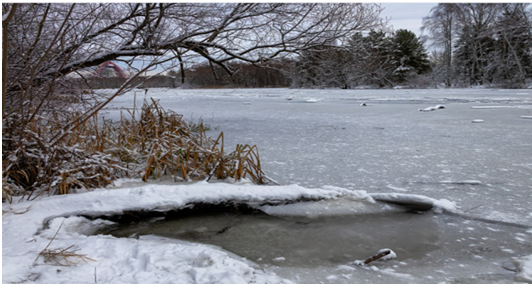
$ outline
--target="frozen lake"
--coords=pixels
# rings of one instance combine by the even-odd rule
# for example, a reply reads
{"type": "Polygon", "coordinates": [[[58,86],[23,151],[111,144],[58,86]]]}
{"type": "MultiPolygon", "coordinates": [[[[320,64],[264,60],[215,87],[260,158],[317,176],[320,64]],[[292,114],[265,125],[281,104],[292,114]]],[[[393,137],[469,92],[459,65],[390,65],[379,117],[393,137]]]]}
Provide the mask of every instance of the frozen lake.
{"type": "MultiPolygon", "coordinates": [[[[216,245],[256,262],[297,283],[512,283],[514,274],[511,258],[530,254],[532,227],[532,90],[454,89],[450,90],[335,90],[251,89],[182,90],[178,89],[154,89],[148,91],[146,96],[160,100],[163,107],[184,115],[186,119],[196,122],[200,119],[214,129],[209,134],[214,138],[224,131],[226,151],[232,149],[238,144],[258,145],[260,152],[261,164],[267,175],[283,185],[294,184],[311,188],[333,186],[376,193],[415,194],[457,202],[459,214],[466,217],[427,214],[418,216],[400,213],[346,216],[313,219],[277,217],[234,217],[226,215],[202,216],[148,225],[148,229],[140,231],[135,227],[121,235],[154,234],[216,245]],[[360,268],[349,263],[355,259],[364,259],[384,246],[397,250],[398,259],[360,268]],[[269,238],[270,233],[281,233],[269,238]]],[[[133,107],[133,97],[139,107],[145,97],[144,90],[129,93],[115,100],[112,107],[102,117],[117,119],[116,107],[133,107]]],[[[313,214],[338,208],[324,203],[307,210],[313,214]]],[[[344,202],[341,208],[353,208],[353,202],[344,202]]]]}
{"type": "MultiPolygon", "coordinates": [[[[193,121],[201,120],[217,129],[209,132],[214,139],[223,130],[227,151],[238,144],[258,145],[263,171],[281,184],[297,184],[308,187],[317,187],[328,185],[364,190],[370,193],[408,193],[455,201],[461,210],[469,215],[492,220],[532,225],[532,118],[532,90],[453,89],[449,90],[315,90],[281,89],[224,89],[204,90],[152,89],[147,92],[147,98],[160,99],[162,106],[181,114],[193,121]],[[418,110],[437,105],[445,105],[443,109],[423,113],[418,110]]],[[[134,91],[113,100],[113,107],[133,107],[134,91]]],[[[136,91],[137,107],[141,105],[145,95],[144,91],[136,91]]],[[[117,112],[110,110],[102,116],[109,118],[116,117],[117,112]]]]}
{"type": "MultiPolygon", "coordinates": [[[[496,283],[532,282],[532,209],[530,205],[532,189],[532,90],[353,90],[231,89],[207,90],[151,89],[146,95],[161,101],[163,107],[184,115],[186,119],[196,122],[200,119],[215,129],[209,132],[214,139],[223,130],[226,151],[238,144],[258,145],[264,171],[283,186],[258,186],[247,183],[203,182],[188,184],[165,181],[144,183],[139,179],[121,179],[108,188],[3,205],[2,281],[6,283],[115,283],[138,284],[169,283],[307,283],[496,283]],[[235,205],[227,205],[232,212],[210,214],[194,212],[191,216],[161,217],[165,211],[187,208],[192,204],[214,205],[235,201],[239,204],[248,202],[254,211],[250,214],[234,214],[235,205]],[[152,209],[158,216],[135,225],[120,224],[133,230],[114,236],[95,232],[113,224],[110,220],[92,218],[119,215],[152,209]],[[420,214],[374,200],[417,198],[435,209],[420,214]],[[72,250],[82,253],[70,268],[51,263],[47,252],[72,250]],[[361,265],[357,262],[385,248],[393,249],[396,259],[361,265]],[[297,200],[302,198],[323,200],[275,206],[256,203],[297,200]]],[[[114,120],[120,118],[120,109],[141,105],[146,94],[144,90],[126,93],[99,115],[114,120]]]]}

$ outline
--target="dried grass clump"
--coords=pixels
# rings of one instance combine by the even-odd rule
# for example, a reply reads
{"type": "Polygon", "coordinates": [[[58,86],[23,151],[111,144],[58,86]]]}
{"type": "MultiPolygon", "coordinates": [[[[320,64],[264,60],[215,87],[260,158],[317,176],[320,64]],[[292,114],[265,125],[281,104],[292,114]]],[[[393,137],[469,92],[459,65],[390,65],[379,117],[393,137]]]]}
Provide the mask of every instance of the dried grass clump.
{"type": "Polygon", "coordinates": [[[33,264],[36,264],[39,258],[39,257],[43,257],[44,263],[49,263],[58,266],[72,266],[77,265],[81,261],[85,262],[90,261],[96,262],[96,260],[90,258],[83,254],[76,253],[78,250],[75,249],[71,250],[74,246],[74,245],[64,248],[49,249],[50,246],[55,239],[64,222],[64,219],[63,221],[50,241],[44,249],[40,251],[33,264]]]}
{"type": "MultiPolygon", "coordinates": [[[[232,178],[236,181],[245,178],[249,178],[257,184],[264,184],[269,181],[261,170],[259,153],[256,146],[238,145],[235,151],[229,154],[224,153],[223,131],[215,141],[205,134],[205,129],[202,123],[192,127],[184,121],[182,116],[172,111],[164,111],[157,102],[152,99],[150,103],[146,102],[142,108],[140,119],[136,121],[135,114],[130,113],[131,119],[123,119],[118,129],[111,132],[119,136],[114,141],[106,140],[110,152],[118,157],[132,169],[146,182],[149,178],[156,179],[167,176],[176,181],[209,180],[213,177],[220,179],[232,178]]],[[[106,128],[113,128],[106,124],[106,128]]]]}
{"type": "Polygon", "coordinates": [[[273,181],[265,176],[261,169],[257,146],[237,145],[236,150],[228,154],[224,154],[223,132],[214,140],[206,136],[203,123],[191,126],[183,120],[183,116],[171,111],[164,110],[153,98],[150,102],[145,102],[141,110],[140,119],[133,110],[118,123],[103,122],[99,123],[97,117],[82,124],[73,130],[69,130],[67,136],[62,136],[59,142],[53,140],[50,134],[60,134],[65,122],[71,122],[79,119],[81,114],[72,114],[67,118],[63,115],[51,114],[45,118],[38,118],[26,124],[27,128],[21,130],[15,129],[19,118],[12,117],[4,119],[2,150],[3,161],[2,194],[3,200],[11,201],[13,196],[21,196],[27,199],[32,199],[43,194],[66,194],[75,189],[82,188],[88,189],[107,186],[115,179],[125,177],[139,177],[145,180],[169,177],[176,181],[209,180],[213,177],[220,179],[232,178],[236,181],[247,178],[258,184],[265,184],[273,181]]]}
{"type": "Polygon", "coordinates": [[[87,128],[80,127],[67,136],[58,144],[50,144],[50,134],[56,133],[63,126],[59,123],[65,120],[54,115],[53,120],[40,118],[26,124],[26,128],[21,130],[16,127],[20,121],[10,118],[4,120],[4,126],[2,142],[2,199],[11,202],[13,196],[20,196],[27,199],[32,199],[44,194],[69,194],[73,189],[102,187],[111,183],[114,179],[128,175],[128,171],[112,156],[87,143],[86,137],[92,136],[87,128]]]}
{"type": "Polygon", "coordinates": [[[86,262],[91,261],[95,262],[96,260],[90,258],[83,254],[75,253],[79,250],[70,250],[75,246],[73,245],[66,248],[49,249],[45,249],[39,253],[39,257],[43,257],[44,263],[49,263],[58,266],[71,266],[78,265],[80,261],[86,262]]]}

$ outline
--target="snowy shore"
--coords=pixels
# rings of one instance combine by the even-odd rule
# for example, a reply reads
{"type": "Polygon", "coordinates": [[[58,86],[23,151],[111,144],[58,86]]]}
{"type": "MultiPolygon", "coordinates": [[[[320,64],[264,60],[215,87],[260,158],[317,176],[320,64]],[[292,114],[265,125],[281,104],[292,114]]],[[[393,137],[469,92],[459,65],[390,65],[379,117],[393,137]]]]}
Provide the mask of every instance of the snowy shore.
{"type": "Polygon", "coordinates": [[[279,187],[217,183],[198,183],[189,185],[163,185],[147,184],[142,186],[111,189],[101,189],[85,193],[42,198],[32,202],[23,202],[3,205],[2,253],[3,261],[3,283],[209,283],[282,283],[290,281],[260,269],[254,263],[226,252],[216,247],[150,236],[138,238],[117,238],[107,235],[89,236],[100,226],[110,222],[102,220],[90,221],[78,215],[98,216],[108,214],[120,214],[126,211],[153,210],[162,211],[183,208],[195,203],[217,203],[228,201],[250,203],[302,199],[327,199],[342,196],[350,196],[361,199],[372,199],[364,192],[339,188],[321,189],[308,189],[296,185],[279,187]],[[48,249],[57,249],[71,247],[92,260],[83,261],[77,258],[71,258],[71,262],[76,265],[69,267],[59,266],[46,262],[42,256],[36,259],[40,253],[54,238],[48,249]]]}

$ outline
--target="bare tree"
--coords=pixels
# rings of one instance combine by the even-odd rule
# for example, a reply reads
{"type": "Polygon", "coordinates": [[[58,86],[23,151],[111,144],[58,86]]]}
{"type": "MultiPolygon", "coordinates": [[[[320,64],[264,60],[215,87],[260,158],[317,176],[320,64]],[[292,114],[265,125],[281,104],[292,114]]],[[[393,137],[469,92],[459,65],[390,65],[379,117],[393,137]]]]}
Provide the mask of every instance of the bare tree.
{"type": "Polygon", "coordinates": [[[532,75],[532,13],[528,7],[529,3],[505,3],[500,5],[501,12],[497,19],[496,23],[493,30],[497,40],[496,49],[493,53],[488,68],[493,75],[495,80],[502,83],[507,87],[526,87],[526,78],[532,75]]]}
{"type": "Polygon", "coordinates": [[[371,30],[365,37],[361,34],[357,34],[351,39],[350,48],[353,54],[353,70],[352,77],[356,84],[373,85],[377,85],[380,87],[393,87],[394,84],[392,80],[394,71],[396,67],[393,66],[392,41],[383,30],[375,31],[371,30]]]}
{"type": "Polygon", "coordinates": [[[456,37],[456,18],[457,4],[453,3],[441,3],[431,9],[429,16],[423,18],[421,30],[423,32],[428,31],[430,35],[423,35],[423,39],[430,41],[431,45],[435,47],[442,47],[443,49],[445,79],[444,79],[446,87],[451,87],[453,75],[452,72],[453,44],[456,37]]]}
{"type": "Polygon", "coordinates": [[[430,15],[424,18],[422,30],[430,32],[425,38],[431,40],[434,46],[443,48],[443,63],[446,77],[445,82],[447,87],[451,87],[451,79],[456,83],[461,82],[466,85],[502,84],[508,87],[524,87],[530,75],[531,66],[530,45],[532,32],[530,11],[528,3],[443,3],[433,8],[430,15]]]}
{"type": "Polygon", "coordinates": [[[455,54],[461,63],[461,70],[464,71],[462,78],[468,81],[469,84],[480,85],[487,84],[490,80],[489,75],[485,69],[489,63],[488,55],[492,52],[494,42],[493,35],[493,26],[500,9],[500,5],[493,3],[460,3],[456,5],[455,15],[456,14],[457,31],[459,35],[459,46],[455,54]]]}
{"type": "MultiPolygon", "coordinates": [[[[18,113],[27,122],[49,104],[52,97],[64,85],[68,74],[76,73],[110,60],[121,61],[132,67],[141,60],[145,63],[140,69],[146,70],[155,67],[172,68],[184,62],[200,58],[220,67],[230,75],[238,71],[231,67],[230,62],[237,60],[260,65],[274,58],[320,45],[332,44],[346,39],[355,32],[379,25],[380,6],[373,4],[330,4],[318,3],[302,4],[259,3],[249,4],[227,3],[136,3],[132,4],[116,3],[51,4],[29,3],[13,4],[3,3],[4,62],[3,77],[3,115],[18,113]]],[[[96,104],[78,122],[82,122],[93,115],[111,100],[112,96],[96,104]]],[[[115,95],[119,94],[134,86],[136,75],[133,75],[115,95]]],[[[66,125],[65,132],[74,126],[66,125]]]]}

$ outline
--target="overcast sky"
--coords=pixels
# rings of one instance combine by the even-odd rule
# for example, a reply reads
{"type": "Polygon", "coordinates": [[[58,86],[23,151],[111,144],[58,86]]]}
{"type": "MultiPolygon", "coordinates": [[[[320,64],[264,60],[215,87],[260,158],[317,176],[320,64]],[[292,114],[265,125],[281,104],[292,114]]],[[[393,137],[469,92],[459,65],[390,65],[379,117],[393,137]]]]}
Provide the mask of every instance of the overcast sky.
{"type": "Polygon", "coordinates": [[[382,18],[390,18],[389,24],[392,25],[394,30],[402,29],[406,29],[411,31],[420,37],[420,29],[422,21],[422,18],[428,16],[431,9],[438,4],[436,3],[399,3],[395,2],[393,3],[380,3],[383,8],[385,8],[380,14],[382,18]]]}

